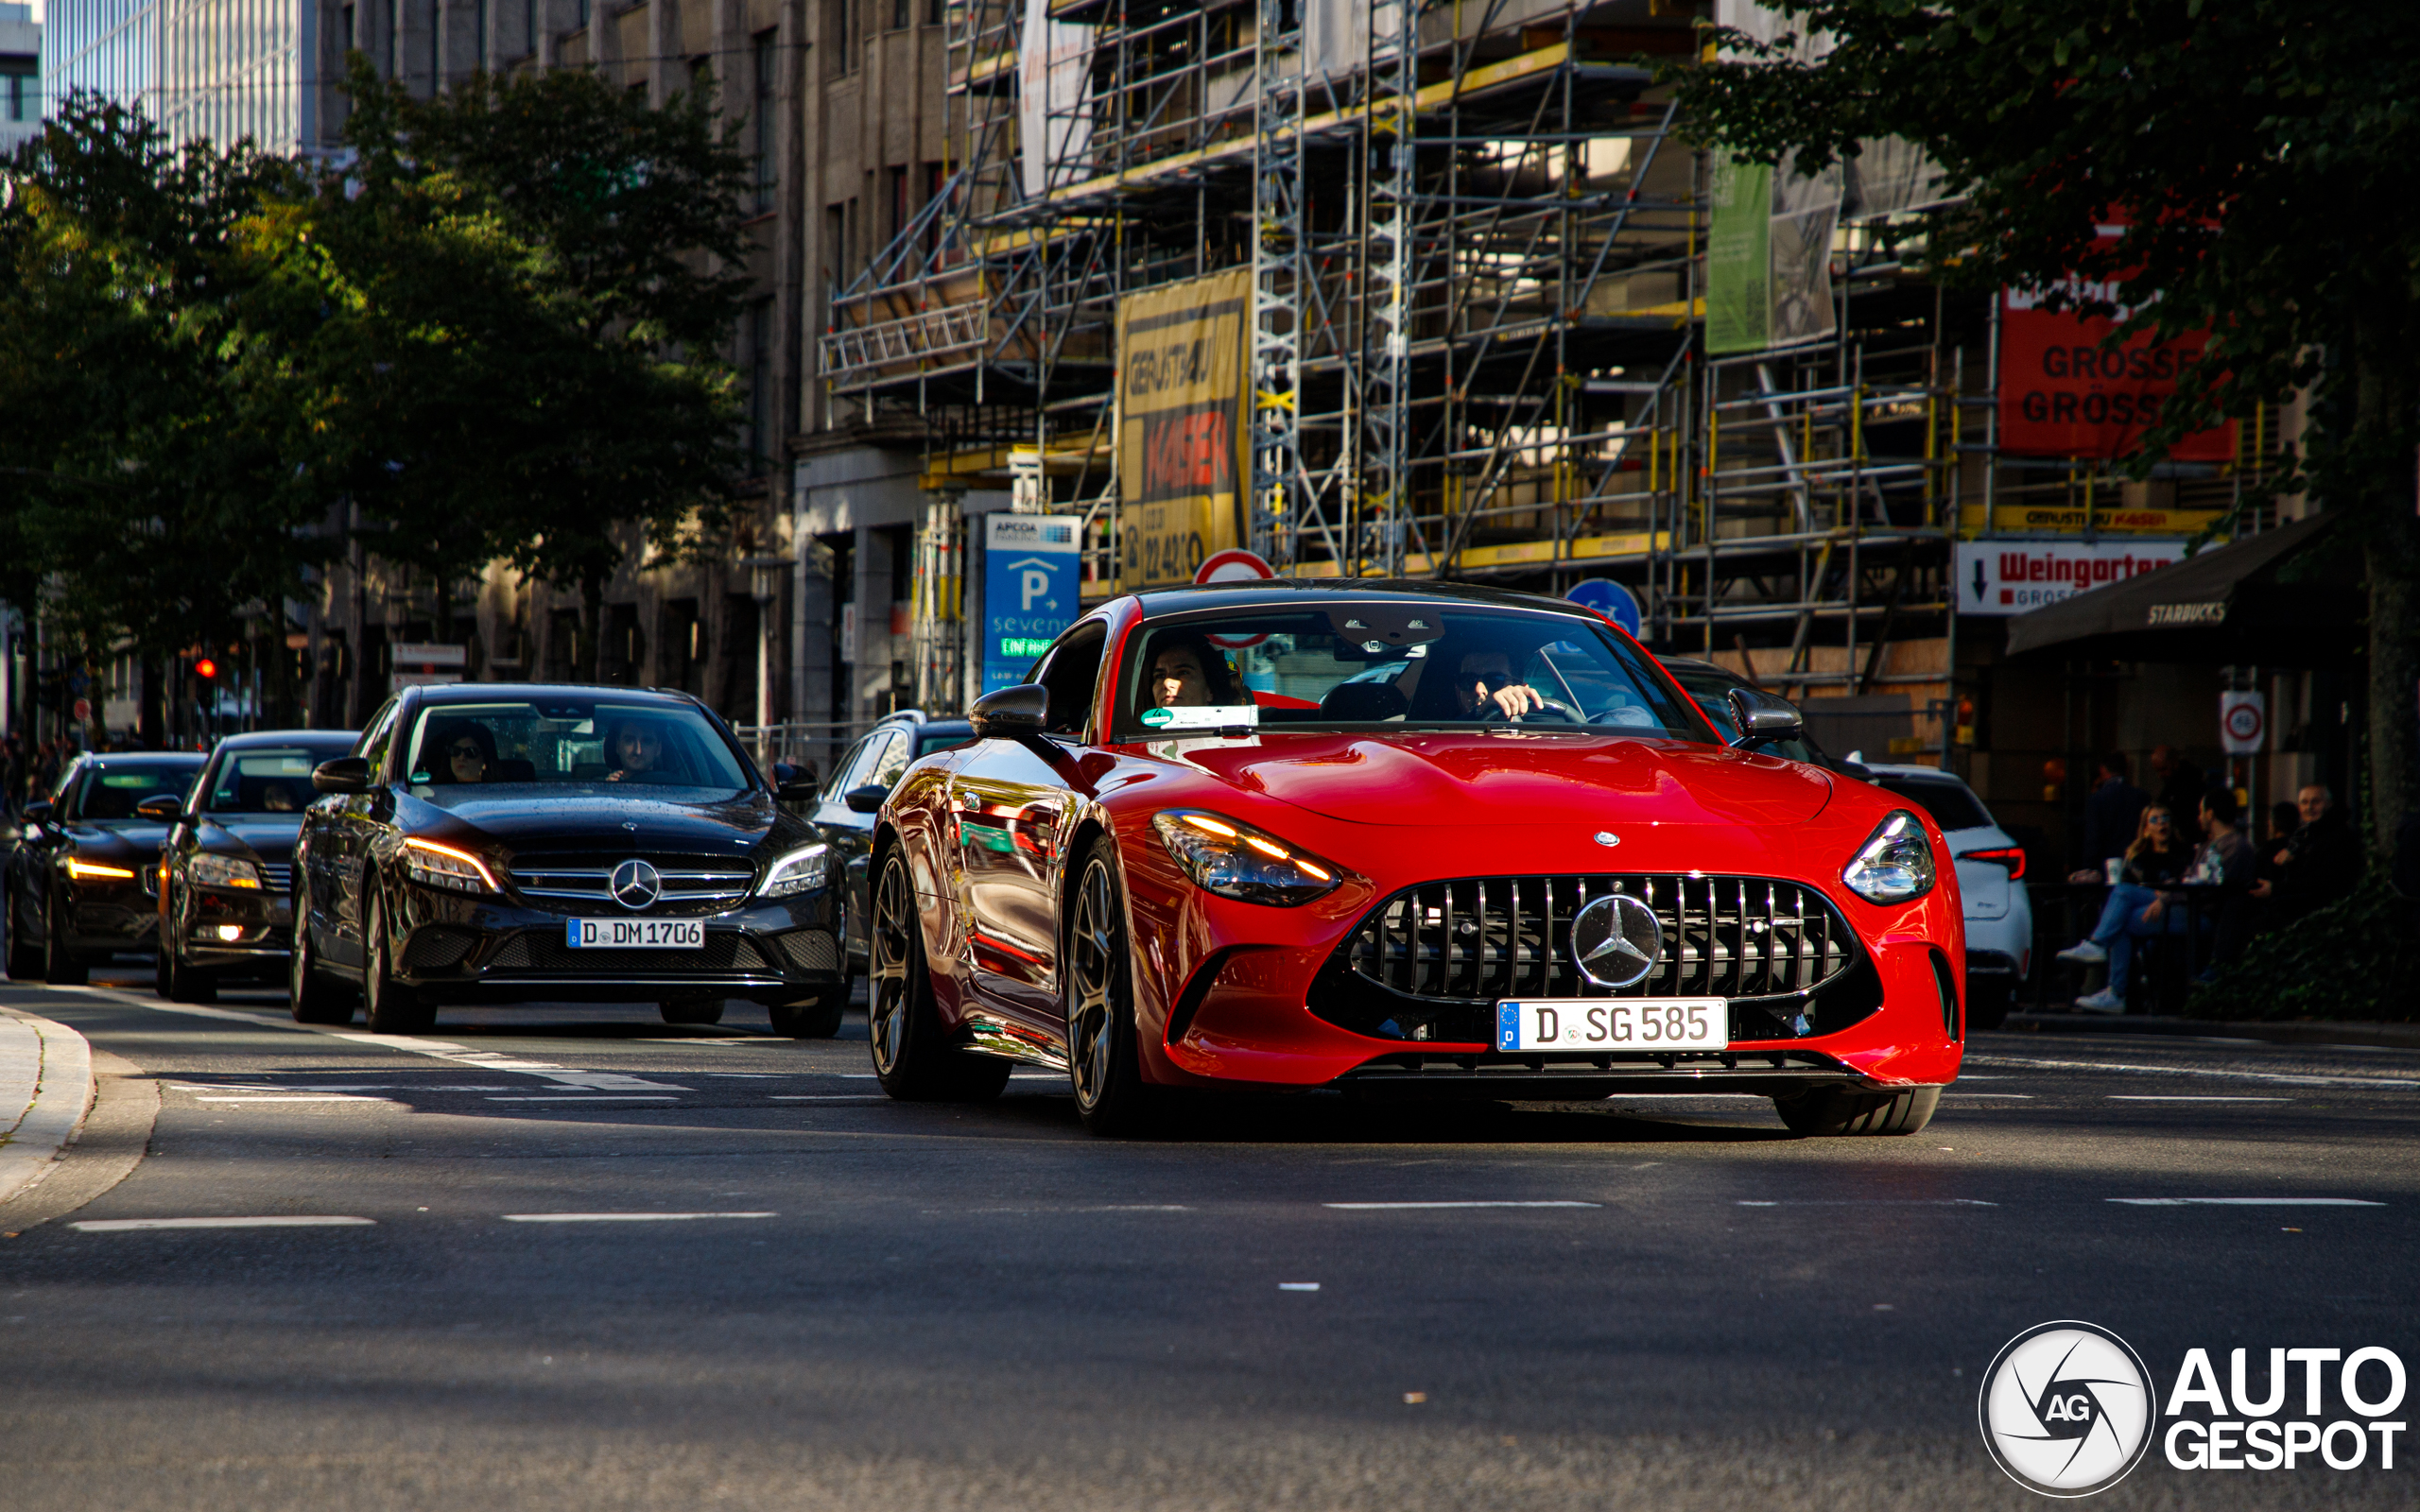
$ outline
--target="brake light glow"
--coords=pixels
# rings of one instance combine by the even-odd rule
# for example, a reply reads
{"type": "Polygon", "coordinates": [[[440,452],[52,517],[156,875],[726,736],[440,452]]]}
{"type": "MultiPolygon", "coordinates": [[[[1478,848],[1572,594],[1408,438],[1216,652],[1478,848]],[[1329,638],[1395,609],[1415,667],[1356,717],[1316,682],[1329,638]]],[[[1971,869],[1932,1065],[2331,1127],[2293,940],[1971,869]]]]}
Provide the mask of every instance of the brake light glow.
{"type": "Polygon", "coordinates": [[[2005,867],[2009,871],[2011,880],[2022,880],[2026,870],[2026,853],[2021,848],[2008,848],[1965,852],[1958,858],[1989,862],[2005,867]]]}

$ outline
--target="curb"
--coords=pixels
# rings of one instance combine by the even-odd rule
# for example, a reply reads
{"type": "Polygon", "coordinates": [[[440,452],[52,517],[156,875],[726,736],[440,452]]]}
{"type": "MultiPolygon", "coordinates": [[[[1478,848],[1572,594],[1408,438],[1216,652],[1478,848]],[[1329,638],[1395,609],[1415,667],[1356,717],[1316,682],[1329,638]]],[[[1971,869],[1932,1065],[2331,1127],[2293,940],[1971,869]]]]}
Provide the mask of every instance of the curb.
{"type": "Polygon", "coordinates": [[[52,1173],[60,1151],[80,1130],[93,1102],[94,1081],[90,1046],[81,1035],[68,1026],[21,1010],[0,1006],[0,1118],[11,1121],[0,1137],[0,1202],[8,1202],[52,1173]]]}
{"type": "Polygon", "coordinates": [[[2347,1022],[2285,1022],[2198,1020],[2163,1016],[2010,1012],[2003,1026],[2006,1032],[2117,1034],[2120,1035],[2231,1038],[2282,1044],[2332,1045],[2420,1049],[2420,1024],[2347,1022]]]}

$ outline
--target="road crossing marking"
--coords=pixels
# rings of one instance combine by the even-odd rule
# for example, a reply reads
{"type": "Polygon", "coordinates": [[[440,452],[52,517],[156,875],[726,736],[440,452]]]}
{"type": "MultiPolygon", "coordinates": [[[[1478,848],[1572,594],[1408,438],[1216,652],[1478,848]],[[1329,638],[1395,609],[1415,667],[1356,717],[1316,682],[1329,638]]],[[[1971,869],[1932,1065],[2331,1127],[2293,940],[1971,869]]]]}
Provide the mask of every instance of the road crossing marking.
{"type": "Polygon", "coordinates": [[[1343,1211],[1391,1211],[1453,1209],[1593,1209],[1602,1207],[1600,1203],[1574,1200],[1459,1200],[1453,1201],[1343,1202],[1322,1203],[1323,1208],[1343,1211]]]}
{"type": "Polygon", "coordinates": [[[373,1226],[375,1221],[365,1217],[335,1215],[256,1216],[196,1217],[78,1221],[67,1226],[75,1229],[89,1232],[108,1232],[139,1230],[373,1226]]]}
{"type": "Polygon", "coordinates": [[[2140,1206],[2177,1206],[2199,1205],[2224,1206],[2365,1207],[2383,1207],[2388,1205],[2378,1201],[2340,1197],[2112,1197],[2104,1200],[2116,1204],[2140,1206]]]}
{"type": "Polygon", "coordinates": [[[777,1216],[772,1211],[752,1211],[613,1212],[508,1213],[500,1215],[504,1221],[517,1223],[592,1223],[681,1221],[714,1219],[760,1219],[777,1216]]]}

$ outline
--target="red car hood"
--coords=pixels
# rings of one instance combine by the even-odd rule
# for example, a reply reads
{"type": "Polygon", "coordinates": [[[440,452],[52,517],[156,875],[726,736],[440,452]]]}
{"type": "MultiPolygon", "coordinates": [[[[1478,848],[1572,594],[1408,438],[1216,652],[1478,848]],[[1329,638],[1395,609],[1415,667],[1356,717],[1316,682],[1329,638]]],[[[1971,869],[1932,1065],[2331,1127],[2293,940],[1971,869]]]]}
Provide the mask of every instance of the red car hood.
{"type": "Polygon", "coordinates": [[[1788,825],[1806,821],[1822,810],[1831,795],[1831,782],[1818,767],[1679,741],[1593,734],[1370,733],[1274,733],[1264,728],[1253,746],[1203,742],[1185,750],[1184,761],[1236,787],[1344,821],[1378,825],[1621,823],[1788,825]]]}

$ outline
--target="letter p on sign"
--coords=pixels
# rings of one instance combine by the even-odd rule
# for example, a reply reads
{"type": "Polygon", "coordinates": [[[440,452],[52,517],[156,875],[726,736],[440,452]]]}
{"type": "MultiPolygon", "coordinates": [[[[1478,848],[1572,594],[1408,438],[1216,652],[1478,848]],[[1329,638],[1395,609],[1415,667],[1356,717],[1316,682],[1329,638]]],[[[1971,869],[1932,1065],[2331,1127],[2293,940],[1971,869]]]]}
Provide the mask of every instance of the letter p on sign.
{"type": "Polygon", "coordinates": [[[1050,589],[1050,573],[1038,569],[1025,569],[1020,575],[1021,612],[1030,612],[1038,601],[1043,600],[1050,589]]]}

